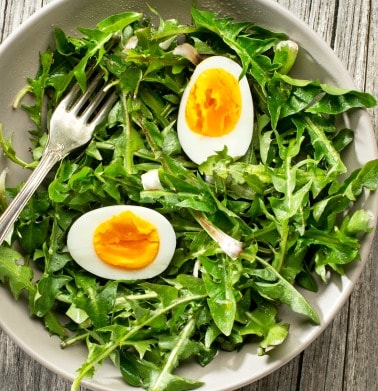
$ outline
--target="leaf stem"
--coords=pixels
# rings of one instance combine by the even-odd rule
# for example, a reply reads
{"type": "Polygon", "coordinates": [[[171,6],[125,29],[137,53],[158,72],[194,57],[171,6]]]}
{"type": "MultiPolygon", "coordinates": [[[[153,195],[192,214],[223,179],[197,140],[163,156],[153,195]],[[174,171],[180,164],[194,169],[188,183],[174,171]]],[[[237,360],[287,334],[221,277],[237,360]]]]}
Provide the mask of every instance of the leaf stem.
{"type": "Polygon", "coordinates": [[[171,373],[176,366],[180,352],[182,351],[185,346],[185,342],[190,336],[193,332],[195,328],[196,322],[196,318],[195,313],[189,320],[183,329],[181,333],[178,341],[177,341],[175,346],[170,353],[166,362],[161,372],[157,378],[150,391],[165,391],[161,388],[160,383],[162,383],[164,388],[164,380],[167,374],[171,373]]]}
{"type": "Polygon", "coordinates": [[[82,367],[78,375],[75,379],[71,387],[71,391],[77,391],[79,387],[81,382],[87,375],[94,368],[112,353],[117,347],[122,346],[122,344],[136,334],[138,331],[147,326],[160,316],[170,311],[176,307],[189,302],[194,301],[201,300],[207,297],[207,295],[192,295],[175,301],[168,306],[160,310],[155,312],[155,314],[148,319],[132,328],[129,332],[114,341],[108,343],[103,347],[107,347],[102,352],[102,353],[91,359],[86,362],[82,367]]]}
{"type": "Polygon", "coordinates": [[[123,94],[121,97],[122,107],[123,107],[124,121],[123,119],[124,126],[125,140],[126,144],[125,148],[124,163],[125,170],[128,175],[131,175],[133,172],[133,152],[131,146],[132,139],[131,134],[131,124],[129,116],[128,108],[127,95],[123,94]]]}
{"type": "Polygon", "coordinates": [[[68,339],[65,341],[61,342],[60,346],[61,346],[62,349],[66,348],[78,342],[86,339],[90,334],[91,333],[87,332],[80,335],[76,335],[75,337],[68,339]]]}
{"type": "Polygon", "coordinates": [[[280,302],[289,305],[291,309],[295,312],[302,314],[308,317],[316,324],[320,324],[320,319],[318,315],[314,309],[311,305],[297,289],[290,283],[270,264],[260,257],[253,255],[253,256],[246,251],[242,251],[241,257],[249,261],[253,262],[256,260],[263,266],[273,274],[277,277],[278,283],[282,286],[284,290],[284,294],[279,298],[280,302]]]}
{"type": "Polygon", "coordinates": [[[243,243],[235,239],[221,230],[217,227],[202,213],[195,211],[190,212],[193,216],[201,226],[208,234],[219,246],[224,252],[233,259],[235,259],[239,256],[242,251],[243,247],[243,243]]]}
{"type": "Polygon", "coordinates": [[[116,305],[118,305],[129,302],[129,301],[138,300],[147,300],[151,299],[156,298],[158,297],[157,293],[153,292],[145,294],[137,294],[122,296],[117,298],[115,302],[116,305]]]}
{"type": "Polygon", "coordinates": [[[318,144],[324,154],[324,158],[329,162],[330,168],[329,172],[330,174],[336,171],[338,173],[342,173],[346,172],[346,168],[341,159],[339,154],[336,150],[332,144],[328,139],[321,128],[314,123],[309,116],[304,116],[305,121],[313,144],[318,144]]]}
{"type": "Polygon", "coordinates": [[[289,233],[289,224],[288,220],[284,220],[280,222],[280,230],[281,238],[279,246],[279,251],[275,255],[275,257],[273,261],[273,266],[279,273],[281,269],[284,261],[284,260],[287,249],[287,245],[289,233]]]}

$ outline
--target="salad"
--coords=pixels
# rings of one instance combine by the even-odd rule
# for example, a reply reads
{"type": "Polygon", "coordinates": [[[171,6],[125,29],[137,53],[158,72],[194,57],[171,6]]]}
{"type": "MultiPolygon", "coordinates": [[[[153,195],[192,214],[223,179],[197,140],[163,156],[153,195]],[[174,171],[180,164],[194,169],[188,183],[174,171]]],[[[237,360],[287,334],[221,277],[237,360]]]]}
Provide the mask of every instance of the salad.
{"type": "MultiPolygon", "coordinates": [[[[348,174],[340,153],[353,141],[353,130],[337,126],[339,115],[352,109],[373,107],[376,101],[369,93],[332,87],[317,80],[299,80],[289,75],[299,48],[284,34],[267,30],[251,23],[222,18],[215,13],[192,8],[193,25],[182,25],[176,20],[164,20],[153,10],[160,22],[155,26],[148,17],[136,12],[127,12],[106,18],[93,29],[79,28],[82,37],[70,37],[57,27],[54,32],[56,46],[40,54],[40,69],[16,99],[15,104],[28,112],[34,125],[29,134],[33,144],[32,163],[21,160],[0,127],[0,144],[6,157],[21,166],[32,169],[38,164],[47,138],[44,121],[76,81],[85,91],[88,70],[94,66],[101,68],[110,87],[116,89],[119,99],[88,145],[65,158],[56,168],[42,189],[35,194],[22,213],[6,243],[0,249],[0,280],[7,285],[16,299],[25,293],[28,297],[30,315],[41,319],[49,333],[60,336],[62,349],[78,343],[87,344],[88,355],[72,385],[73,391],[107,359],[112,361],[128,384],[150,390],[188,390],[200,387],[202,382],[175,374],[175,369],[190,358],[203,366],[211,362],[219,350],[234,351],[251,341],[259,341],[258,355],[268,354],[274,347],[284,343],[289,331],[289,324],[278,316],[279,307],[287,306],[313,324],[321,322],[319,316],[297,287],[316,292],[318,282],[327,283],[329,272],[343,274],[345,266],[358,259],[359,237],[370,230],[370,217],[365,210],[348,211],[359,195],[378,186],[378,159],[348,174]],[[148,279],[106,279],[89,272],[76,263],[67,247],[67,236],[74,223],[89,211],[114,205],[142,206],[163,214],[175,230],[176,246],[172,259],[163,273],[148,279]],[[176,128],[183,95],[198,64],[214,56],[230,59],[240,65],[240,79],[246,77],[253,101],[254,120],[244,125],[253,130],[247,151],[237,158],[230,155],[227,145],[197,163],[190,159],[176,128]],[[155,186],[146,186],[145,174],[155,173],[155,186]],[[26,95],[34,97],[32,104],[23,102],[26,95]]],[[[19,189],[6,187],[6,171],[1,174],[1,208],[5,210],[8,197],[14,197],[19,189]]]]}

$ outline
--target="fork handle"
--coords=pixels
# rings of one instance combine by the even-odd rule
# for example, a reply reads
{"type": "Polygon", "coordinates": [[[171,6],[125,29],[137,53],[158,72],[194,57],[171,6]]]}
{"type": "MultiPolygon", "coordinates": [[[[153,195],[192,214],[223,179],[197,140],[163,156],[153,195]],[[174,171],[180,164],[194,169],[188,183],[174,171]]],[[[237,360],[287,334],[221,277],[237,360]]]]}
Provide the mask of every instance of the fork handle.
{"type": "Polygon", "coordinates": [[[8,234],[12,226],[31,197],[37,189],[50,170],[62,157],[61,153],[53,150],[45,153],[42,157],[39,163],[27,180],[22,188],[0,217],[0,246],[8,234]]]}

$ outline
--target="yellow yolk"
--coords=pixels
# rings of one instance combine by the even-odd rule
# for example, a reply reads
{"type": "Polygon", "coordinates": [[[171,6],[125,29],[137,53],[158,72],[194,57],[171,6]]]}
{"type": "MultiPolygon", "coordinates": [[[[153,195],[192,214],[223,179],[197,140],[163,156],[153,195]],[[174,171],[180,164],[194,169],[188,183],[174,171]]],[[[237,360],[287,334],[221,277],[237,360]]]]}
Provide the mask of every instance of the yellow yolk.
{"type": "Polygon", "coordinates": [[[193,132],[212,137],[217,137],[225,135],[231,132],[234,128],[240,117],[242,104],[241,99],[241,95],[238,80],[230,73],[220,68],[212,68],[204,71],[199,75],[189,94],[185,112],[186,121],[189,127],[193,132]]]}
{"type": "Polygon", "coordinates": [[[101,260],[110,265],[121,268],[134,270],[143,268],[149,265],[154,261],[159,249],[159,236],[156,227],[149,222],[139,217],[131,211],[126,211],[98,225],[94,232],[93,241],[95,251],[101,260]]]}

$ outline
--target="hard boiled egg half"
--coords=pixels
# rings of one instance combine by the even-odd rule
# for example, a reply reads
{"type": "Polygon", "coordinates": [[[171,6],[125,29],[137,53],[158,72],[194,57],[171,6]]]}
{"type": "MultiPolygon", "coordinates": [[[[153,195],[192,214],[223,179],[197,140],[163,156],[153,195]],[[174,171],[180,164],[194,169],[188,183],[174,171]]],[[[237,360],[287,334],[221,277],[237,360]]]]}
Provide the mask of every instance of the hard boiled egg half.
{"type": "Polygon", "coordinates": [[[148,279],[160,274],[167,268],[173,256],[176,245],[176,239],[174,229],[168,220],[155,210],[139,206],[115,205],[93,210],[83,215],[75,221],[68,233],[67,246],[72,257],[81,267],[96,275],[108,279],[123,280],[148,279]]]}
{"type": "Polygon", "coordinates": [[[227,147],[228,154],[235,159],[239,158],[246,153],[252,140],[254,113],[251,91],[247,80],[245,76],[239,80],[242,70],[240,65],[227,57],[219,56],[213,56],[204,60],[196,67],[190,80],[184,92],[180,103],[177,126],[179,140],[184,151],[193,162],[200,164],[206,160],[209,156],[213,155],[227,147]]]}

